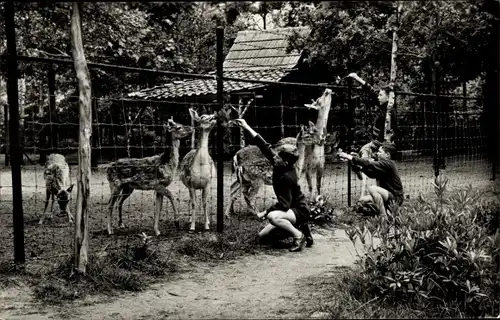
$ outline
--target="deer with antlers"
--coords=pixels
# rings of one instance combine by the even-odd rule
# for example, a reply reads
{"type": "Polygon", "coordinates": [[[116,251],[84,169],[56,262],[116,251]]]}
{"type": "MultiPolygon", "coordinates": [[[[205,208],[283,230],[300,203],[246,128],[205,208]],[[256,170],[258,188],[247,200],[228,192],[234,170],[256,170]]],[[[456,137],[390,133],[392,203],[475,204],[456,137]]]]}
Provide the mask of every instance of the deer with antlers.
{"type": "Polygon", "coordinates": [[[112,225],[112,214],[115,203],[118,199],[119,224],[120,228],[124,228],[122,217],[122,210],[123,202],[132,194],[133,190],[155,190],[155,196],[154,230],[156,235],[160,235],[158,224],[163,202],[163,197],[167,197],[172,205],[174,214],[174,223],[177,229],[179,229],[179,221],[177,205],[172,193],[168,188],[172,181],[177,171],[179,162],[179,152],[180,140],[190,135],[192,131],[191,127],[176,123],[173,119],[168,119],[167,128],[168,134],[166,139],[170,141],[162,154],[144,158],[124,158],[110,164],[107,170],[107,178],[110,186],[111,194],[108,204],[108,213],[107,230],[109,235],[113,234],[112,225]]]}
{"type": "Polygon", "coordinates": [[[71,192],[74,186],[72,183],[67,189],[63,188],[69,183],[69,167],[64,156],[60,154],[50,154],[47,159],[44,171],[44,178],[46,189],[46,198],[44,207],[44,211],[39,220],[39,224],[43,225],[49,200],[51,197],[51,206],[49,218],[53,219],[53,208],[55,197],[57,200],[59,208],[62,214],[67,214],[69,222],[73,223],[73,218],[68,205],[71,199],[71,192]]]}
{"type": "Polygon", "coordinates": [[[182,160],[179,166],[180,178],[183,184],[188,188],[190,197],[189,205],[190,225],[190,231],[195,232],[197,202],[196,199],[196,190],[202,190],[201,201],[200,207],[205,215],[205,230],[210,230],[210,222],[207,207],[207,199],[212,177],[216,176],[216,171],[214,162],[208,151],[209,134],[217,123],[218,113],[198,115],[196,110],[189,108],[190,117],[199,125],[200,131],[199,142],[197,148],[189,151],[182,160]]]}
{"type": "MultiPolygon", "coordinates": [[[[236,172],[237,180],[231,185],[230,202],[225,212],[225,217],[230,218],[230,212],[233,212],[233,206],[240,190],[242,191],[244,198],[252,213],[257,214],[258,212],[254,203],[255,196],[263,185],[272,185],[272,165],[262,153],[257,146],[252,145],[244,148],[238,151],[233,158],[233,165],[236,172]]],[[[318,130],[313,122],[310,122],[308,127],[302,125],[301,129],[296,138],[288,137],[280,140],[273,148],[278,153],[282,145],[292,144],[296,144],[299,152],[299,158],[296,163],[297,176],[301,175],[304,165],[306,148],[318,144],[324,144],[325,138],[322,131],[318,130]]]]}

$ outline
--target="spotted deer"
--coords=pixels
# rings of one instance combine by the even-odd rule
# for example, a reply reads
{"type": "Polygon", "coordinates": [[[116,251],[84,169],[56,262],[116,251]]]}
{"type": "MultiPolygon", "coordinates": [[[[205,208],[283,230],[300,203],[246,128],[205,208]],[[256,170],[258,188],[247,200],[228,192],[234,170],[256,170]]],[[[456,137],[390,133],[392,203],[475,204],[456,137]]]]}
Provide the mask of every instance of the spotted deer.
{"type": "Polygon", "coordinates": [[[190,197],[188,206],[190,218],[190,233],[195,231],[197,205],[196,196],[196,190],[202,190],[200,207],[205,215],[205,230],[210,230],[210,225],[209,214],[207,208],[208,193],[212,177],[216,176],[216,171],[214,163],[208,151],[209,134],[215,125],[217,120],[217,113],[211,114],[204,114],[200,116],[194,109],[190,108],[189,111],[191,118],[199,125],[200,131],[199,140],[197,148],[192,150],[184,156],[179,166],[179,171],[180,179],[184,185],[188,188],[190,197]]]}
{"type": "Polygon", "coordinates": [[[56,197],[61,214],[67,214],[69,222],[73,223],[73,218],[68,205],[71,199],[71,192],[74,185],[72,184],[66,189],[64,189],[69,182],[69,167],[63,155],[54,153],[49,155],[46,162],[44,172],[44,178],[46,189],[46,198],[44,207],[44,211],[39,220],[39,225],[42,225],[46,216],[46,212],[49,200],[51,197],[51,207],[49,217],[51,220],[53,217],[53,210],[54,200],[56,197]]]}
{"type": "Polygon", "coordinates": [[[123,202],[131,195],[134,190],[155,190],[155,196],[154,229],[156,236],[160,236],[159,225],[159,218],[163,203],[163,196],[169,199],[173,209],[174,223],[177,229],[179,229],[178,207],[172,193],[168,188],[177,172],[179,161],[179,152],[180,140],[190,135],[192,131],[191,127],[176,123],[176,122],[169,118],[167,125],[167,146],[162,154],[143,158],[123,158],[111,163],[107,169],[107,179],[109,183],[111,194],[108,204],[108,208],[107,231],[109,235],[113,234],[112,223],[112,215],[114,206],[118,199],[119,225],[120,228],[124,228],[122,217],[122,210],[123,202]]]}
{"type": "MultiPolygon", "coordinates": [[[[254,201],[255,197],[263,185],[272,185],[272,166],[268,159],[265,157],[257,146],[251,145],[239,150],[233,158],[233,166],[235,170],[237,179],[230,187],[230,202],[225,212],[225,217],[230,218],[230,213],[233,212],[233,205],[239,194],[240,189],[243,194],[244,198],[252,213],[258,214],[254,201]]],[[[306,147],[318,144],[324,144],[324,136],[322,132],[316,128],[313,122],[309,122],[309,127],[301,126],[301,129],[296,138],[290,137],[282,139],[272,147],[278,153],[282,145],[291,144],[297,145],[299,153],[299,158],[295,164],[298,176],[301,175],[304,165],[306,147]]]]}

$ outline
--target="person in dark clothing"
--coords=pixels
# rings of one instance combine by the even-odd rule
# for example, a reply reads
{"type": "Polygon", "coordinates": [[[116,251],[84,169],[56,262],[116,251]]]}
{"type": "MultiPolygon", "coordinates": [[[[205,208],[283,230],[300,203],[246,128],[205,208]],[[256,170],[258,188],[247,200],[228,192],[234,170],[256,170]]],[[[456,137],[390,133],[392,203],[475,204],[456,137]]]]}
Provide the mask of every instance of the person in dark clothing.
{"type": "Polygon", "coordinates": [[[278,152],[275,152],[267,142],[242,119],[236,119],[231,122],[247,130],[253,139],[253,144],[257,145],[266,158],[272,163],[273,167],[272,179],[273,189],[277,198],[277,203],[273,205],[268,209],[257,214],[258,218],[262,219],[267,218],[269,223],[266,227],[259,232],[259,237],[262,238],[270,234],[276,227],[284,230],[291,234],[294,238],[294,243],[290,251],[294,252],[302,250],[304,246],[312,246],[313,240],[307,223],[310,215],[310,211],[305,198],[298,183],[297,173],[294,165],[299,156],[297,146],[290,144],[285,144],[280,146],[278,152]],[[302,226],[300,231],[295,226],[302,226]]]}
{"type": "Polygon", "coordinates": [[[389,204],[394,203],[399,206],[403,203],[404,195],[402,183],[394,161],[392,159],[393,155],[396,151],[394,144],[388,142],[384,142],[377,152],[377,160],[371,161],[342,152],[338,154],[339,158],[350,160],[353,164],[361,166],[361,170],[369,177],[375,179],[379,182],[379,186],[372,186],[368,187],[368,195],[361,198],[359,202],[368,202],[373,201],[378,210],[379,214],[386,215],[386,211],[389,204]]]}
{"type": "Polygon", "coordinates": [[[391,86],[383,86],[378,90],[361,78],[355,73],[351,73],[347,76],[355,80],[362,85],[363,89],[368,93],[369,99],[367,103],[370,108],[376,108],[376,118],[372,127],[372,131],[371,136],[373,141],[371,142],[379,147],[385,139],[384,140],[385,122],[388,107],[389,95],[392,90],[391,86]]]}

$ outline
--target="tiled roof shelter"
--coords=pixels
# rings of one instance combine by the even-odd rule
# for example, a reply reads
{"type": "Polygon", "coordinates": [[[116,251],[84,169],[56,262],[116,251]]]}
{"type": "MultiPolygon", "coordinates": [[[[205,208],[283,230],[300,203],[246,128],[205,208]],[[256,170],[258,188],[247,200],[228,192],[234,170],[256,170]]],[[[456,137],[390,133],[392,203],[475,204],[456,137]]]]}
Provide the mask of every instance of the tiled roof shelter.
{"type": "MultiPolygon", "coordinates": [[[[228,77],[255,80],[279,81],[294,70],[301,56],[301,52],[294,51],[287,53],[288,38],[292,33],[297,32],[306,36],[310,33],[310,27],[294,27],[292,28],[281,28],[266,30],[248,30],[239,32],[223,64],[224,76],[228,77]]],[[[133,97],[145,99],[159,100],[189,96],[215,95],[217,88],[216,78],[212,79],[189,79],[171,82],[128,94],[128,97],[133,97]]],[[[224,92],[232,92],[266,86],[263,84],[234,81],[224,81],[224,92]]],[[[215,71],[208,74],[215,75],[215,71]]]]}

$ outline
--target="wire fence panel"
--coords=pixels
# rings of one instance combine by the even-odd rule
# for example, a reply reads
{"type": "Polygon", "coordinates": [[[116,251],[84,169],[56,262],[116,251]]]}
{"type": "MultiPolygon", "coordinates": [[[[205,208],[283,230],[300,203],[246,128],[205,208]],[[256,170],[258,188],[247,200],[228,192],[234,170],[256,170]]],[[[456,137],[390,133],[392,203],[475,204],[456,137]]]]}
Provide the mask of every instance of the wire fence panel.
{"type": "MultiPolygon", "coordinates": [[[[233,162],[236,153],[251,142],[249,136],[234,126],[223,127],[223,152],[219,155],[216,148],[217,137],[213,115],[220,109],[213,89],[206,89],[207,93],[188,95],[189,90],[214,87],[215,79],[204,77],[190,82],[196,75],[159,73],[166,86],[145,90],[141,94],[129,95],[130,90],[121,92],[106,91],[103,87],[94,92],[92,102],[92,161],[90,226],[92,251],[122,249],[138,241],[137,235],[143,232],[154,236],[154,215],[156,208],[156,187],[163,183],[177,206],[179,231],[169,198],[164,196],[160,217],[158,241],[166,248],[186,234],[190,227],[191,197],[188,185],[196,188],[196,230],[204,230],[206,222],[201,212],[203,200],[201,190],[205,188],[209,227],[214,232],[217,220],[217,174],[223,174],[224,210],[229,208],[236,178],[233,162]],[[113,209],[113,236],[108,236],[107,221],[113,181],[121,179],[126,188],[121,192],[131,195],[123,200],[123,223],[126,228],[120,228],[118,208],[113,209]],[[223,157],[225,169],[221,173],[203,166],[203,161],[182,165],[190,150],[205,147],[213,161],[223,157]],[[190,131],[173,144],[170,119],[190,131]],[[201,173],[207,178],[207,186],[188,179],[201,173]],[[108,167],[120,159],[122,164],[108,178],[108,167]],[[163,164],[180,164],[172,175],[172,167],[153,165],[154,160],[163,164]],[[170,85],[180,88],[176,95],[170,85]],[[196,115],[192,116],[189,109],[196,110],[196,115]]],[[[47,67],[47,61],[20,62],[22,70],[28,66],[36,76],[26,79],[27,83],[39,90],[30,90],[31,95],[24,95],[22,119],[20,124],[23,153],[22,182],[25,222],[26,251],[28,259],[50,260],[54,255],[71,255],[74,230],[66,215],[59,214],[58,203],[54,204],[55,218],[38,224],[45,202],[44,164],[48,155],[55,152],[64,155],[70,167],[70,183],[75,183],[78,160],[78,93],[74,84],[60,74],[73,74],[72,64],[58,62],[54,71],[47,67]]],[[[488,187],[491,176],[491,164],[487,157],[486,139],[481,99],[467,99],[466,103],[459,97],[426,95],[397,92],[394,116],[395,142],[401,155],[397,162],[406,195],[410,197],[431,192],[435,163],[439,165],[440,173],[450,178],[450,187],[456,187],[470,184],[476,188],[488,187]]],[[[237,119],[246,108],[243,118],[272,145],[283,139],[296,138],[302,127],[317,122],[320,111],[305,106],[325,94],[325,85],[266,82],[243,86],[245,79],[224,80],[224,85],[234,89],[224,92],[226,110],[232,110],[228,117],[237,119]],[[240,83],[240,89],[235,90],[235,83],[240,83]]],[[[356,151],[370,140],[377,109],[367,103],[365,93],[359,89],[332,85],[323,149],[324,161],[320,193],[337,208],[354,204],[361,194],[361,181],[353,174],[349,175],[348,164],[336,158],[338,148],[356,151]]],[[[270,181],[270,164],[249,162],[247,170],[259,165],[267,166],[256,171],[256,178],[237,190],[231,219],[225,221],[226,228],[244,228],[248,224],[249,202],[259,212],[276,201],[270,181]]],[[[2,259],[12,260],[12,185],[10,168],[3,166],[0,176],[0,200],[1,218],[0,247],[2,259]]],[[[316,174],[312,173],[310,185],[304,172],[300,180],[302,190],[310,199],[318,194],[316,174]]],[[[118,70],[113,73],[141,72],[137,70],[118,70]]],[[[305,169],[313,160],[304,156],[305,169]]],[[[74,214],[76,202],[69,203],[74,214]]],[[[71,194],[76,200],[76,187],[71,194]]],[[[367,185],[376,183],[368,178],[367,185]]],[[[94,64],[93,70],[101,67],[94,64]]]]}
{"type": "MultiPolygon", "coordinates": [[[[128,97],[127,92],[104,92],[93,92],[92,105],[92,174],[90,184],[91,195],[89,216],[90,224],[90,250],[94,252],[124,249],[134,245],[142,232],[154,236],[154,216],[157,209],[156,192],[162,193],[163,203],[159,218],[159,230],[161,234],[155,241],[168,249],[169,244],[183,236],[190,227],[188,214],[189,208],[190,192],[181,179],[180,165],[193,146],[200,147],[199,139],[203,130],[208,138],[208,151],[216,158],[214,146],[214,119],[206,123],[204,119],[192,120],[189,110],[196,110],[196,117],[212,116],[218,107],[213,98],[167,99],[159,101],[128,97]],[[117,199],[112,216],[112,236],[108,235],[107,225],[110,200],[112,196],[113,186],[120,186],[119,195],[130,195],[123,200],[117,199]],[[175,204],[178,212],[179,231],[176,227],[171,199],[175,204]],[[119,223],[119,202],[123,202],[123,227],[119,223]]],[[[61,213],[56,199],[52,209],[49,201],[47,214],[53,209],[54,217],[39,225],[39,221],[44,209],[46,194],[44,174],[46,159],[52,153],[58,153],[64,156],[69,166],[70,176],[66,189],[71,183],[76,185],[78,162],[78,142],[79,128],[77,88],[60,76],[74,73],[72,65],[60,64],[52,80],[46,64],[34,62],[20,62],[20,69],[28,67],[38,74],[38,78],[28,78],[27,82],[40,88],[34,94],[24,97],[22,119],[20,126],[23,153],[22,186],[25,223],[25,250],[28,260],[51,260],[56,256],[73,255],[74,224],[69,223],[67,215],[61,213]],[[45,76],[45,81],[35,81],[45,76]],[[54,82],[47,87],[48,80],[54,82]]],[[[10,168],[3,166],[0,177],[0,205],[1,219],[0,246],[2,260],[13,260],[12,219],[12,185],[10,168]]],[[[216,226],[216,174],[209,171],[207,193],[207,201],[211,230],[216,226]]],[[[196,230],[203,231],[205,220],[201,213],[197,212],[196,230]]],[[[76,187],[74,187],[69,207],[74,216],[76,210],[76,187]]],[[[196,171],[200,163],[186,163],[188,173],[196,171]]],[[[198,206],[201,201],[200,190],[196,190],[198,206]]],[[[176,82],[182,76],[176,75],[176,82]]]]}

